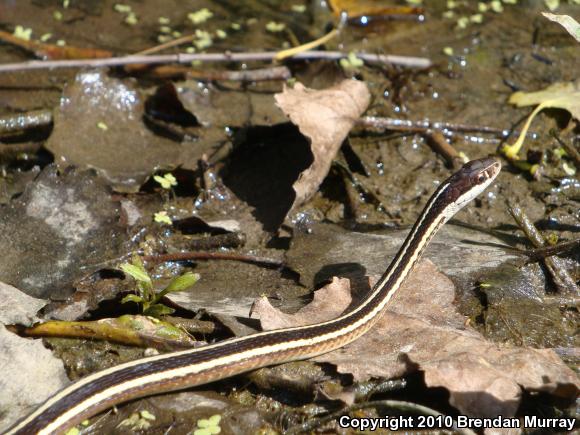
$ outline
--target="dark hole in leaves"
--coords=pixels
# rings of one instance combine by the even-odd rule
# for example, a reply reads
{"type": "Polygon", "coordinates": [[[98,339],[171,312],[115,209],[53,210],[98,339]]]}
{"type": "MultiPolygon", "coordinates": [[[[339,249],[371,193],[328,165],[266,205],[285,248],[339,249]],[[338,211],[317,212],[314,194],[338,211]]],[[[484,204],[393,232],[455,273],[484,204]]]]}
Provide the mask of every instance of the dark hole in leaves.
{"type": "Polygon", "coordinates": [[[283,221],[286,214],[292,205],[295,195],[292,185],[297,179],[300,173],[309,167],[313,163],[313,158],[308,141],[302,136],[294,125],[287,123],[269,127],[254,127],[240,131],[237,137],[239,144],[232,154],[229,162],[225,169],[220,173],[226,186],[230,189],[240,198],[255,208],[254,215],[263,224],[266,231],[275,231],[283,221]]]}

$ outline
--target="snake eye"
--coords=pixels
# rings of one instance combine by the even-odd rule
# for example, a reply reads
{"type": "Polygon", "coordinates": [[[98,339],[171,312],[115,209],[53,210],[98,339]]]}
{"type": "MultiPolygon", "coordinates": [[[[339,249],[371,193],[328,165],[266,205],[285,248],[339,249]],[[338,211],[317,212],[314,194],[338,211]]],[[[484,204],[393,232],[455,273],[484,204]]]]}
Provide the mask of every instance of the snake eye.
{"type": "Polygon", "coordinates": [[[477,182],[478,184],[482,184],[487,178],[485,174],[486,173],[480,173],[477,177],[477,182]]]}

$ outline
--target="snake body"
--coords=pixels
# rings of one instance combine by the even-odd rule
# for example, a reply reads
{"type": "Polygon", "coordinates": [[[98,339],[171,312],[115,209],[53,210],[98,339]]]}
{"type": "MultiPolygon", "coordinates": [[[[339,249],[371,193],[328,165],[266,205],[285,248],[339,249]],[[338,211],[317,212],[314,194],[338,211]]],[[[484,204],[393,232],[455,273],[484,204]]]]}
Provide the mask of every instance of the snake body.
{"type": "Polygon", "coordinates": [[[469,162],[439,186],[432,196],[395,257],[382,276],[362,302],[352,310],[335,319],[320,323],[259,333],[239,338],[235,338],[198,348],[153,356],[125,363],[90,375],[62,390],[49,399],[37,409],[8,430],[7,434],[50,434],[59,433],[112,406],[129,400],[157,393],[178,390],[208,383],[263,367],[316,356],[341,347],[355,340],[370,329],[380,318],[389,302],[399,289],[414,267],[437,230],[459,210],[491,184],[501,169],[501,164],[494,158],[484,158],[469,162]]]}

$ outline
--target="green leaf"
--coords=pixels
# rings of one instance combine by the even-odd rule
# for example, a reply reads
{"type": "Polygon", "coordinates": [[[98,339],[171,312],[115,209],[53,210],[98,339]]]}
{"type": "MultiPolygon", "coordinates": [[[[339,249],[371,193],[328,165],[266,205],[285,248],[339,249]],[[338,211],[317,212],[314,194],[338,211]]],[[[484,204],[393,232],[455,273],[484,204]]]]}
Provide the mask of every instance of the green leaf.
{"type": "Polygon", "coordinates": [[[138,266],[133,264],[125,263],[120,266],[120,268],[123,272],[129,275],[138,281],[147,283],[151,284],[151,279],[149,275],[143,266],[138,266]]]}
{"type": "Polygon", "coordinates": [[[169,189],[173,186],[177,186],[177,181],[175,177],[171,173],[167,173],[163,176],[161,176],[155,175],[153,178],[156,182],[160,184],[164,189],[169,189]]]}
{"type": "Polygon", "coordinates": [[[141,303],[143,302],[143,298],[140,296],[132,294],[130,294],[126,296],[121,300],[121,303],[133,302],[137,303],[141,303]]]}
{"type": "Polygon", "coordinates": [[[163,291],[164,294],[183,291],[194,285],[200,278],[200,274],[188,272],[174,278],[163,291]]]}
{"type": "Polygon", "coordinates": [[[175,312],[175,310],[162,304],[156,304],[151,306],[142,313],[146,315],[154,317],[159,317],[165,315],[169,315],[175,312]]]}
{"type": "Polygon", "coordinates": [[[168,216],[167,211],[160,211],[154,214],[154,221],[156,222],[165,224],[170,225],[173,223],[170,217],[168,216]]]}
{"type": "Polygon", "coordinates": [[[149,301],[152,299],[154,292],[153,286],[151,282],[147,283],[148,282],[137,281],[137,285],[139,292],[140,296],[142,296],[144,300],[149,301]]]}

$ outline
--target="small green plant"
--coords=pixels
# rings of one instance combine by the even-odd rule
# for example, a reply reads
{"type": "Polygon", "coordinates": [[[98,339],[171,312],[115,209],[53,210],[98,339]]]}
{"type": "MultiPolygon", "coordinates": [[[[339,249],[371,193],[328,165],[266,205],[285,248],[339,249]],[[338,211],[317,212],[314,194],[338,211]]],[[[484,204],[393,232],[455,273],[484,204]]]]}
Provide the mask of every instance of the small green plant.
{"type": "Polygon", "coordinates": [[[168,225],[172,225],[173,222],[166,211],[160,211],[154,214],[154,220],[155,222],[164,224],[168,225]]]}
{"type": "Polygon", "coordinates": [[[173,293],[183,291],[195,284],[200,278],[199,274],[188,272],[174,278],[165,288],[158,292],[154,288],[152,280],[149,274],[145,268],[141,259],[138,255],[134,255],[131,262],[122,264],[120,268],[124,273],[132,277],[136,281],[137,285],[138,294],[131,294],[124,297],[121,303],[134,302],[142,305],[142,314],[155,317],[172,314],[175,310],[161,303],[160,300],[169,293],[173,293]]]}
{"type": "Polygon", "coordinates": [[[350,72],[355,72],[364,65],[364,61],[357,57],[355,52],[350,51],[347,58],[340,59],[339,64],[345,71],[350,72]]]}
{"type": "Polygon", "coordinates": [[[174,175],[170,173],[167,173],[162,176],[156,175],[152,178],[159,184],[160,184],[163,189],[167,189],[168,190],[172,188],[173,187],[177,186],[177,180],[174,175]]]}
{"type": "Polygon", "coordinates": [[[219,434],[221,431],[220,422],[222,418],[220,414],[215,414],[217,415],[213,415],[207,419],[201,419],[197,421],[197,428],[193,431],[193,435],[210,435],[219,434]]]}

